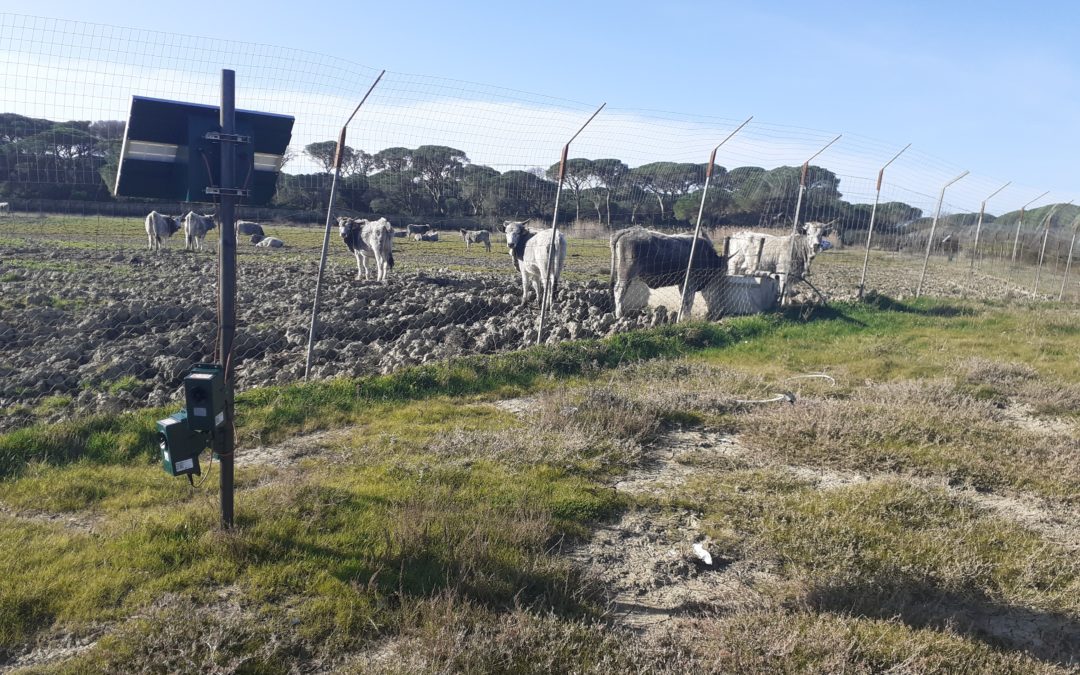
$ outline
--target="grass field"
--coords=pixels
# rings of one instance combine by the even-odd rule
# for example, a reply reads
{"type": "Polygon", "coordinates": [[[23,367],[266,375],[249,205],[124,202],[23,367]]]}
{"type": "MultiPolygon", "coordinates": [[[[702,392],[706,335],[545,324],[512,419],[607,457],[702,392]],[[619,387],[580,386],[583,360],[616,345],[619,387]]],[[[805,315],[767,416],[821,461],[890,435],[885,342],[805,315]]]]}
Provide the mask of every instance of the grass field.
{"type": "Polygon", "coordinates": [[[218,532],[216,474],[194,489],[161,473],[148,441],[155,410],[27,429],[0,436],[0,452],[10,463],[0,491],[0,664],[25,672],[123,672],[336,670],[342,672],[1075,672],[1080,662],[1080,337],[1075,309],[1060,305],[950,300],[895,301],[877,295],[868,302],[794,314],[685,325],[403,370],[396,374],[254,389],[240,403],[236,530],[218,532]],[[691,552],[696,542],[712,553],[708,566],[691,552]],[[778,392],[791,392],[796,402],[767,402],[778,392]]]}

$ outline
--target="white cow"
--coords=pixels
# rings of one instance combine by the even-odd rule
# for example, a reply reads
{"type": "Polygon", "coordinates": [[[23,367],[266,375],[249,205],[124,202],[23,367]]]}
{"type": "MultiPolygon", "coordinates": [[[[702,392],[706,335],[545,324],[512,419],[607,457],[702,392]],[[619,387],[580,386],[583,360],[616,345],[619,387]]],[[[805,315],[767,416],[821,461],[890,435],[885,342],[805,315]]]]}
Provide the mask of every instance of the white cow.
{"type": "Polygon", "coordinates": [[[201,215],[190,211],[184,216],[183,222],[185,235],[185,248],[189,250],[201,250],[203,241],[207,234],[207,232],[215,227],[214,214],[201,215]]]}
{"type": "Polygon", "coordinates": [[[6,215],[10,213],[10,203],[6,202],[0,202],[0,214],[6,215]]]}
{"type": "Polygon", "coordinates": [[[560,232],[553,246],[552,231],[548,228],[538,233],[527,229],[527,220],[518,222],[506,221],[499,229],[506,233],[506,241],[515,265],[521,274],[522,286],[522,305],[527,304],[530,287],[536,294],[538,302],[542,303],[544,294],[548,292],[547,281],[548,261],[549,249],[552,254],[550,299],[554,307],[559,277],[566,258],[567,244],[565,236],[560,232]]]}
{"type": "Polygon", "coordinates": [[[483,244],[487,252],[491,252],[490,233],[486,230],[473,230],[459,229],[468,251],[473,243],[483,244]]]}
{"type": "Polygon", "coordinates": [[[176,233],[180,228],[180,223],[181,217],[168,216],[152,210],[146,217],[145,222],[145,228],[148,238],[148,249],[153,250],[160,249],[164,244],[164,240],[176,233]]]}
{"type": "Polygon", "coordinates": [[[818,252],[827,246],[824,237],[831,233],[831,225],[812,221],[801,228],[794,234],[780,236],[751,232],[740,232],[731,236],[729,242],[728,275],[774,274],[778,277],[781,305],[786,304],[792,288],[791,281],[803,279],[809,272],[810,263],[818,252]]]}
{"type": "Polygon", "coordinates": [[[235,226],[237,236],[245,236],[256,235],[265,236],[265,233],[261,225],[253,221],[237,220],[235,226]]]}
{"type": "Polygon", "coordinates": [[[360,280],[360,271],[362,266],[365,280],[370,277],[366,261],[368,256],[373,257],[376,264],[378,281],[385,282],[389,271],[394,265],[392,246],[394,233],[392,225],[384,218],[374,221],[338,217],[339,233],[347,247],[355,256],[357,263],[357,279],[360,280]]]}

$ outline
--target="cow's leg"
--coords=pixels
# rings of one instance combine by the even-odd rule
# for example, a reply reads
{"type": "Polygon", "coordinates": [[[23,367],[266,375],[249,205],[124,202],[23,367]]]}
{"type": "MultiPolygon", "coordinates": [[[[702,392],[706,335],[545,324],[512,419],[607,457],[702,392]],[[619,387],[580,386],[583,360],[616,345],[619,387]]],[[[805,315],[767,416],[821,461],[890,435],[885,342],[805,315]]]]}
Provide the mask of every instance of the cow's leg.
{"type": "Polygon", "coordinates": [[[525,270],[524,264],[522,263],[520,272],[522,285],[522,296],[521,305],[524,306],[527,304],[528,293],[531,283],[529,278],[525,270]]]}
{"type": "Polygon", "coordinates": [[[682,294],[684,296],[681,300],[681,316],[688,319],[691,315],[691,311],[697,290],[692,283],[687,285],[686,292],[682,294]]]}
{"type": "Polygon", "coordinates": [[[354,256],[356,260],[357,270],[356,280],[360,280],[361,270],[361,257],[358,251],[354,251],[354,256]]]}
{"type": "Polygon", "coordinates": [[[365,281],[369,280],[370,276],[369,269],[366,263],[366,255],[361,254],[360,258],[362,262],[364,273],[364,279],[365,281]]]}
{"type": "Polygon", "coordinates": [[[154,236],[148,232],[147,237],[148,235],[148,250],[153,250],[154,246],[154,236]]]}
{"type": "Polygon", "coordinates": [[[623,307],[626,293],[629,287],[629,283],[625,283],[620,277],[614,284],[612,288],[615,311],[616,318],[622,318],[625,314],[623,307]]]}

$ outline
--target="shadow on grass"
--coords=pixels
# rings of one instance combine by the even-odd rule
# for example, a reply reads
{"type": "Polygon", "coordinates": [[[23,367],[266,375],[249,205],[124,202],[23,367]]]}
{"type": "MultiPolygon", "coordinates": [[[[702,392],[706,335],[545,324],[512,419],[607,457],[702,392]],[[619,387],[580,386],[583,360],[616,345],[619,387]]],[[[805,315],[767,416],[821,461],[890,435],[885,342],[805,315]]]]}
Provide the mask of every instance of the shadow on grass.
{"type": "Polygon", "coordinates": [[[946,590],[928,579],[890,580],[825,586],[812,591],[807,602],[817,610],[883,620],[898,619],[914,629],[951,629],[1001,649],[1023,652],[1042,660],[1065,666],[1075,666],[1080,658],[1080,622],[1066,614],[1042,611],[1010,605],[991,599],[980,589],[946,590]]]}
{"type": "Polygon", "coordinates": [[[784,308],[779,315],[785,320],[797,323],[806,323],[818,321],[835,321],[848,324],[861,328],[865,328],[868,324],[852,316],[850,312],[844,311],[848,308],[843,305],[809,305],[805,306],[784,308]]]}
{"type": "Polygon", "coordinates": [[[939,305],[919,306],[924,303],[905,303],[875,292],[871,291],[864,298],[863,302],[868,305],[878,310],[920,315],[920,316],[939,317],[974,316],[977,312],[973,308],[950,305],[939,305]]]}

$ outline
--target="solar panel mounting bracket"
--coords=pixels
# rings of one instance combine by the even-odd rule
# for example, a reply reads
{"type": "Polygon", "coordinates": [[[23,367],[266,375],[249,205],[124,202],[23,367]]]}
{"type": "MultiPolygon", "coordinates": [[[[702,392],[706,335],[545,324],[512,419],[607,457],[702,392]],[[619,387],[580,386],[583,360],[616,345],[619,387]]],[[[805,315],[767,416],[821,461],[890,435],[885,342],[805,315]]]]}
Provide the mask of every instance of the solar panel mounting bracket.
{"type": "Polygon", "coordinates": [[[239,197],[251,197],[251,190],[246,189],[211,187],[205,188],[205,193],[209,195],[225,195],[239,197]]]}
{"type": "Polygon", "coordinates": [[[212,131],[205,134],[205,138],[208,140],[223,142],[229,142],[241,144],[252,144],[252,137],[248,135],[234,134],[228,134],[220,132],[212,131]]]}

